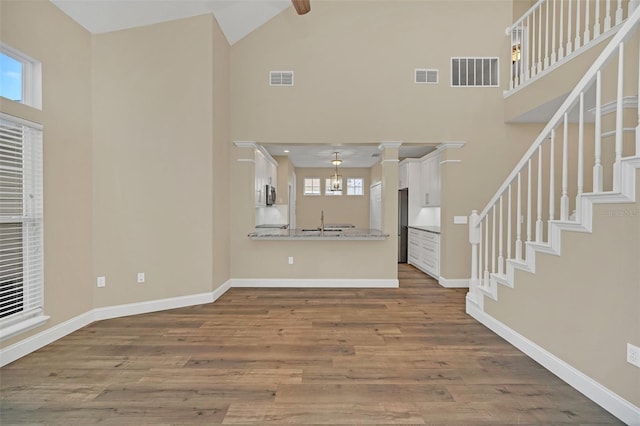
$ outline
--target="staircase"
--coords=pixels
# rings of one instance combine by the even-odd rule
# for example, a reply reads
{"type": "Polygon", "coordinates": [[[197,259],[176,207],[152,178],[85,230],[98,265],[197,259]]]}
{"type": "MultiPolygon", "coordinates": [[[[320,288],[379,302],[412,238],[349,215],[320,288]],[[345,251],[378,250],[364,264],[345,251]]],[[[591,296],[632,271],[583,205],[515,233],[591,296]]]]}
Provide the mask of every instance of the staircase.
{"type": "MultiPolygon", "coordinates": [[[[518,270],[536,274],[536,259],[541,253],[562,256],[562,236],[565,231],[591,233],[593,229],[594,204],[635,203],[640,159],[640,111],[638,104],[640,85],[640,37],[639,33],[640,9],[632,2],[628,15],[624,20],[620,12],[609,28],[615,32],[602,52],[568,96],[482,211],[473,210],[469,218],[469,239],[471,246],[471,270],[470,287],[467,297],[467,312],[478,319],[628,424],[640,424],[640,408],[617,396],[587,376],[512,330],[495,321],[490,325],[485,310],[485,297],[500,304],[500,286],[517,288],[518,270]]],[[[526,62],[530,70],[515,67],[510,89],[516,88],[536,73],[541,73],[558,57],[549,53],[549,62],[543,57],[539,65],[532,65],[532,55],[526,62]]],[[[533,16],[541,18],[553,8],[555,3],[545,0],[535,4],[533,16]]]]}

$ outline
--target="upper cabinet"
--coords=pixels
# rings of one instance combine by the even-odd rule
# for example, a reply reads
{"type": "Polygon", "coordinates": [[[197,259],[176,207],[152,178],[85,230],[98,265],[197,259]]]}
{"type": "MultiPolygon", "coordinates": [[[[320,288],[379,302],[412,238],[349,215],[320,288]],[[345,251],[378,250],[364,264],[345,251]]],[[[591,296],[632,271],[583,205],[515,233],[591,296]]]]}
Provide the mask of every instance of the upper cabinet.
{"type": "Polygon", "coordinates": [[[255,205],[258,207],[262,207],[266,206],[267,196],[266,189],[267,185],[275,186],[277,182],[277,163],[268,152],[267,152],[260,147],[255,152],[255,205]]]}
{"type": "Polygon", "coordinates": [[[421,159],[421,183],[422,205],[431,207],[432,206],[440,206],[440,153],[437,151],[427,155],[421,159]]]}

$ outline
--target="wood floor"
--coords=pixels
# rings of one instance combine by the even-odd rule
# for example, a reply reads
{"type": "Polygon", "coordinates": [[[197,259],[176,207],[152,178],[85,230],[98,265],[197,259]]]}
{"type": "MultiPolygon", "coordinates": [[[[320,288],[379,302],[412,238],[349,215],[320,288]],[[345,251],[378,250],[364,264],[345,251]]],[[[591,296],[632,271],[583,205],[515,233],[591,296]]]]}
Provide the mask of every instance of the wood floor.
{"type": "Polygon", "coordinates": [[[120,425],[163,424],[268,423],[327,424],[448,424],[455,425],[542,424],[621,424],[616,419],[464,313],[465,289],[442,289],[435,281],[408,265],[399,265],[400,289],[232,289],[213,304],[97,322],[11,364],[0,369],[0,424],[120,425]]]}

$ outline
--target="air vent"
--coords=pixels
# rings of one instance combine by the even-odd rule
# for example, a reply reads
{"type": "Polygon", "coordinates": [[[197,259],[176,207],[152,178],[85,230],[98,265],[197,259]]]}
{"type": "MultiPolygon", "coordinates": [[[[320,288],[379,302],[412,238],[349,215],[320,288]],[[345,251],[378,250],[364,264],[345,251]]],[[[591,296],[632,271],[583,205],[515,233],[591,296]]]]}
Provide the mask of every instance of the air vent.
{"type": "Polygon", "coordinates": [[[437,69],[415,69],[415,83],[430,84],[438,84],[438,77],[439,73],[437,69]]]}
{"type": "Polygon", "coordinates": [[[479,58],[451,58],[451,85],[455,87],[499,87],[498,74],[499,65],[497,57],[481,57],[479,58]]]}
{"type": "Polygon", "coordinates": [[[270,86],[294,86],[294,71],[270,71],[270,86]]]}

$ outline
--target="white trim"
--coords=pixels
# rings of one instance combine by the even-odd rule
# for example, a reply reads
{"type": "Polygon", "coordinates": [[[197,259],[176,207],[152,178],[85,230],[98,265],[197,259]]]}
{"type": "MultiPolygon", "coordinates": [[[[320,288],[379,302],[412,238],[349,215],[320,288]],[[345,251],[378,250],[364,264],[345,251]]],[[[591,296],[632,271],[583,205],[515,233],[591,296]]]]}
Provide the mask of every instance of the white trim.
{"type": "Polygon", "coordinates": [[[235,160],[239,163],[256,163],[255,159],[250,159],[240,158],[235,160]]]}
{"type": "Polygon", "coordinates": [[[448,149],[458,149],[463,148],[466,144],[466,142],[458,141],[446,141],[436,146],[436,150],[438,151],[442,151],[448,149]]]}
{"type": "Polygon", "coordinates": [[[230,279],[212,292],[150,301],[94,309],[88,312],[79,315],[66,321],[0,350],[0,367],[8,364],[45,346],[96,321],[125,316],[153,312],[215,302],[221,296],[230,288],[230,279]]]}
{"type": "Polygon", "coordinates": [[[439,162],[439,164],[454,163],[460,163],[463,161],[461,160],[452,159],[450,160],[444,160],[439,162]]]}
{"type": "MultiPolygon", "coordinates": [[[[0,342],[13,337],[19,334],[30,330],[40,326],[47,322],[51,317],[40,314],[31,318],[26,319],[6,327],[0,328],[0,342]]],[[[39,308],[38,311],[42,311],[39,308]]]]}
{"type": "Polygon", "coordinates": [[[38,123],[33,122],[25,119],[4,113],[0,112],[0,119],[1,119],[14,122],[24,126],[31,127],[38,130],[43,130],[43,125],[38,123]]]}
{"type": "Polygon", "coordinates": [[[385,163],[389,162],[398,163],[401,161],[398,159],[383,159],[385,160],[381,160],[380,163],[385,163]]]}
{"type": "MultiPolygon", "coordinates": [[[[627,96],[622,98],[622,103],[623,109],[634,109],[638,107],[638,96],[627,96]]],[[[601,115],[604,115],[615,112],[617,109],[617,101],[612,101],[601,106],[601,115]]],[[[591,114],[595,115],[595,107],[588,110],[591,114]]]]}
{"type": "Polygon", "coordinates": [[[294,279],[249,279],[238,278],[230,280],[230,287],[278,288],[399,288],[399,281],[396,279],[294,279]]]}
{"type": "Polygon", "coordinates": [[[503,338],[554,374],[622,421],[630,425],[640,425],[640,408],[621,397],[612,391],[538,345],[515,331],[483,311],[467,298],[466,312],[481,323],[503,338]]]}
{"type": "Polygon", "coordinates": [[[257,145],[255,141],[234,141],[233,144],[238,148],[246,148],[257,149],[257,145]]]}
{"type": "Polygon", "coordinates": [[[403,141],[382,141],[378,146],[378,150],[382,151],[386,148],[400,148],[400,147],[403,143],[403,141]]]}
{"type": "Polygon", "coordinates": [[[469,279],[448,279],[442,276],[440,276],[438,280],[439,284],[443,287],[448,288],[469,288],[469,279]]]}

